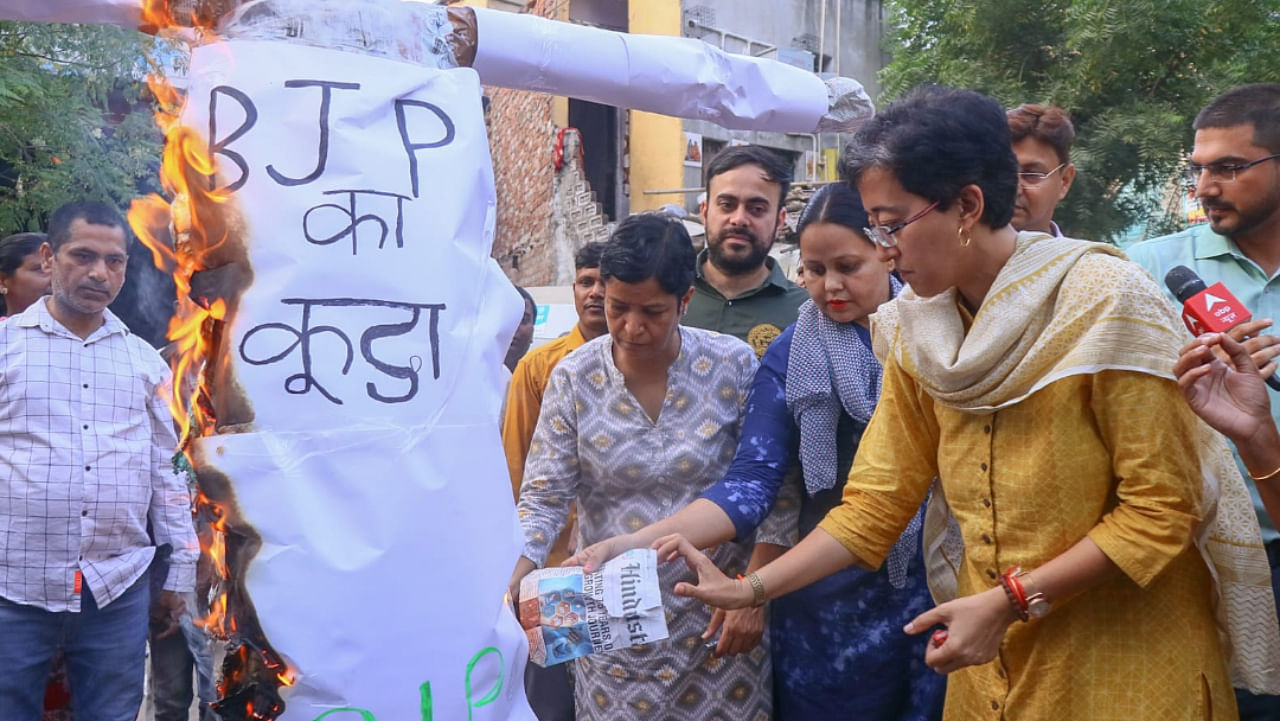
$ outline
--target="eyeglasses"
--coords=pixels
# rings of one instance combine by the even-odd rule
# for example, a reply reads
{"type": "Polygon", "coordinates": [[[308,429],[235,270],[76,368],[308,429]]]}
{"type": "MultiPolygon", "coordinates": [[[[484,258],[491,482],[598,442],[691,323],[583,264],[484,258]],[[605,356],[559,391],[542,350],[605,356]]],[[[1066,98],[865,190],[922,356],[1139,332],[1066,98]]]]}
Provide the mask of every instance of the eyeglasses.
{"type": "Polygon", "coordinates": [[[1275,153],[1253,161],[1244,163],[1214,163],[1203,165],[1189,162],[1185,169],[1186,180],[1191,186],[1197,185],[1204,171],[1208,171],[1210,179],[1215,182],[1222,183],[1235,182],[1238,173],[1267,161],[1280,158],[1280,153],[1275,153]]]}
{"type": "Polygon", "coordinates": [[[1019,172],[1018,176],[1020,184],[1031,187],[1039,186],[1050,177],[1066,166],[1065,162],[1045,173],[1035,172],[1019,172]]]}
{"type": "Polygon", "coordinates": [[[897,245],[896,233],[900,231],[911,223],[923,217],[938,206],[938,201],[934,201],[920,212],[900,223],[890,226],[879,225],[863,229],[868,238],[878,245],[884,248],[891,248],[897,245]]]}

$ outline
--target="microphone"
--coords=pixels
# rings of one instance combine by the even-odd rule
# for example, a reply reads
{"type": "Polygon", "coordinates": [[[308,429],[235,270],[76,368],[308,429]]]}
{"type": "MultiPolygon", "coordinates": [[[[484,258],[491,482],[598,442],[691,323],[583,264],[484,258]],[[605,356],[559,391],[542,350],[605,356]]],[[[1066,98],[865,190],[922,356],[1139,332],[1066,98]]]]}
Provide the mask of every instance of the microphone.
{"type": "MultiPolygon", "coordinates": [[[[1180,265],[1169,270],[1165,277],[1166,286],[1183,306],[1182,318],[1188,330],[1195,335],[1224,332],[1252,319],[1252,314],[1220,281],[1209,287],[1191,268],[1180,265]]],[[[1280,392],[1280,379],[1274,374],[1265,379],[1268,386],[1280,392]]]]}

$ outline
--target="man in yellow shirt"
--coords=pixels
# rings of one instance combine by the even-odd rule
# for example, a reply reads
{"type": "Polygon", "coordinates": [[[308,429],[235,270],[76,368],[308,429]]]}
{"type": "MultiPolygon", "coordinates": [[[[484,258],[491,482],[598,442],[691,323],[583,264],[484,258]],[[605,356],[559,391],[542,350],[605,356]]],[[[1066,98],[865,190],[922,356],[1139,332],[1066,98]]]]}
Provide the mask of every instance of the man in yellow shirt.
{"type": "MultiPolygon", "coordinates": [[[[508,391],[502,433],[502,438],[515,496],[518,502],[526,458],[541,410],[542,399],[552,371],[561,360],[578,347],[608,332],[604,311],[604,285],[599,273],[599,263],[604,244],[599,242],[586,244],[575,255],[574,301],[579,321],[570,332],[527,353],[516,365],[508,391]]],[[[564,663],[543,669],[529,664],[526,675],[526,695],[539,721],[572,721],[574,717],[573,694],[564,663]]],[[[569,541],[576,517],[571,512],[568,524],[550,551],[546,566],[555,566],[569,556],[569,541]]]]}
{"type": "MultiPolygon", "coordinates": [[[[509,388],[502,432],[503,442],[514,492],[518,499],[525,461],[541,409],[542,397],[552,371],[559,361],[584,343],[607,333],[604,311],[604,286],[599,273],[599,261],[603,243],[589,243],[579,250],[575,257],[574,301],[579,320],[570,332],[531,351],[517,363],[509,388]]],[[[548,565],[556,565],[567,556],[567,534],[563,534],[548,558],[548,565]]]]}

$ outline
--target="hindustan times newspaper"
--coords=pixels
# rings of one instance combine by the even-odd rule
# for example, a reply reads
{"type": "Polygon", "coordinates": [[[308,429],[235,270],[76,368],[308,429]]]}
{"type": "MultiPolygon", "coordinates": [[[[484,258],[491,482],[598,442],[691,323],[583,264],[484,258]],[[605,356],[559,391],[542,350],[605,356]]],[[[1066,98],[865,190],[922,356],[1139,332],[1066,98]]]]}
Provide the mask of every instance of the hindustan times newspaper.
{"type": "Polygon", "coordinates": [[[635,548],[608,562],[598,572],[585,573],[582,567],[549,568],[532,572],[522,580],[520,588],[520,621],[529,640],[531,662],[544,667],[589,654],[621,649],[665,639],[668,634],[658,583],[656,550],[635,548]]]}

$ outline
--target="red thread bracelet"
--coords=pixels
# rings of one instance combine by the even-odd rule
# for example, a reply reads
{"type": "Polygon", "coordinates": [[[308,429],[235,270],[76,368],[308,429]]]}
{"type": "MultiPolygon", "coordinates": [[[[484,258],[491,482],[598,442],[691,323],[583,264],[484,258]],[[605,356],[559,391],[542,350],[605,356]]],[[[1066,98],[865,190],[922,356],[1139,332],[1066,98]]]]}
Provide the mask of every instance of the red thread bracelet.
{"type": "Polygon", "coordinates": [[[1018,605],[1021,610],[1026,611],[1028,604],[1027,597],[1023,585],[1018,577],[1022,572],[1021,566],[1015,566],[1010,568],[1006,571],[1005,576],[1017,599],[1018,605]]]}
{"type": "Polygon", "coordinates": [[[1022,570],[1016,566],[1007,570],[999,579],[1002,588],[1006,594],[1018,618],[1024,622],[1029,620],[1028,605],[1024,590],[1016,576],[1022,570]]]}

